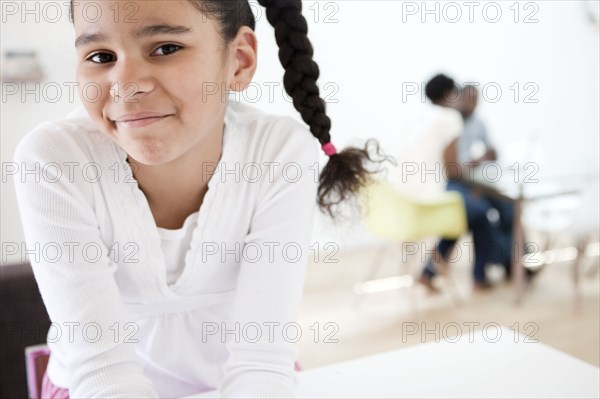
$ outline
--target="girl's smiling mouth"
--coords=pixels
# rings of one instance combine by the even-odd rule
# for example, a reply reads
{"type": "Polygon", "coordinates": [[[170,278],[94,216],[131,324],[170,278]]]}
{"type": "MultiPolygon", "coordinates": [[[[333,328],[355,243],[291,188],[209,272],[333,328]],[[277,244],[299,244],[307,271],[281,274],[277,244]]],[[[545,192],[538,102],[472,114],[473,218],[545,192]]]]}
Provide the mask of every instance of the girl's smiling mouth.
{"type": "Polygon", "coordinates": [[[138,113],[126,114],[114,120],[115,123],[118,127],[127,129],[143,127],[156,123],[165,119],[173,115],[167,114],[162,114],[150,112],[140,112],[138,113]]]}

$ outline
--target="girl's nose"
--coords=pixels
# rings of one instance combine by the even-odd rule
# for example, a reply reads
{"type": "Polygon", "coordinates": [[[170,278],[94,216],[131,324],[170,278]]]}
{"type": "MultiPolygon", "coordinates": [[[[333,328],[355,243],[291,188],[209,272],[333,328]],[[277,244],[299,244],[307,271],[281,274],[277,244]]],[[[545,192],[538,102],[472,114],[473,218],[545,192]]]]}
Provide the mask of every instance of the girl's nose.
{"type": "Polygon", "coordinates": [[[154,79],[151,74],[148,67],[145,66],[143,61],[130,59],[119,59],[113,69],[110,84],[110,95],[115,102],[136,102],[139,97],[149,93],[155,88],[154,79]]]}

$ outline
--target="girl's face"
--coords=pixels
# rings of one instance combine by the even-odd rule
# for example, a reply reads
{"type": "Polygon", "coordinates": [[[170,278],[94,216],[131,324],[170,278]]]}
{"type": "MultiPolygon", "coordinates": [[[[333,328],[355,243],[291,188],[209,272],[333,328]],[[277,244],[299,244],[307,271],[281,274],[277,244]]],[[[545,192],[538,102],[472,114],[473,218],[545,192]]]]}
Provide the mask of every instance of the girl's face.
{"type": "Polygon", "coordinates": [[[99,128],[138,162],[148,165],[160,165],[175,160],[208,137],[222,134],[226,92],[230,87],[234,73],[230,60],[219,36],[216,22],[207,18],[187,1],[78,1],[74,2],[74,24],[76,33],[77,75],[80,97],[91,118],[99,128]]]}

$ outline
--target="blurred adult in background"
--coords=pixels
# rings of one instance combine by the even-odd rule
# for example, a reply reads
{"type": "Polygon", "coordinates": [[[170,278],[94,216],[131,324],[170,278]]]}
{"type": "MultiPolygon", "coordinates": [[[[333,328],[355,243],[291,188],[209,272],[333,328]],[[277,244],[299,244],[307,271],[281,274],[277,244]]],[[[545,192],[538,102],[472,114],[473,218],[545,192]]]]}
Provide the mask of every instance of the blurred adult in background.
{"type": "Polygon", "coordinates": [[[454,103],[464,119],[464,129],[458,140],[457,153],[457,161],[462,165],[467,165],[471,164],[477,166],[483,162],[488,161],[496,161],[497,157],[496,151],[489,137],[488,132],[484,123],[475,113],[478,102],[478,92],[476,87],[472,85],[468,85],[463,88],[458,101],[454,103]]]}
{"type": "MultiPolygon", "coordinates": [[[[490,249],[490,262],[502,265],[505,271],[505,277],[508,281],[511,277],[511,258],[513,230],[514,208],[512,201],[507,201],[491,195],[480,194],[470,188],[465,179],[472,175],[467,172],[462,173],[461,180],[450,181],[447,189],[459,191],[465,196],[470,196],[467,200],[476,203],[487,211],[487,216],[491,221],[493,229],[493,245],[490,249]]],[[[464,131],[459,137],[457,149],[457,161],[466,168],[476,168],[487,162],[497,161],[497,152],[489,137],[487,129],[484,123],[475,112],[478,103],[479,95],[477,88],[472,85],[466,85],[462,91],[462,95],[457,103],[458,108],[464,119],[464,131]]],[[[526,276],[529,280],[536,273],[530,269],[526,269],[526,276]]]]}
{"type": "Polygon", "coordinates": [[[443,75],[438,75],[431,79],[425,90],[429,101],[423,102],[419,101],[405,105],[409,110],[402,113],[398,128],[399,134],[404,140],[395,153],[397,159],[402,160],[400,167],[390,169],[390,179],[399,192],[416,199],[425,201],[437,199],[446,189],[446,183],[441,174],[442,166],[450,157],[454,158],[459,137],[464,128],[463,119],[453,103],[459,99],[460,94],[453,80],[443,75]]]}
{"type": "MultiPolygon", "coordinates": [[[[478,104],[479,94],[477,88],[472,85],[466,85],[463,89],[463,93],[457,107],[464,119],[464,130],[459,139],[457,157],[460,164],[469,167],[477,167],[486,162],[492,162],[497,160],[497,152],[489,137],[487,129],[484,123],[475,112],[478,104]]],[[[472,201],[478,202],[481,206],[487,209],[487,215],[492,224],[494,240],[490,255],[490,261],[504,266],[505,275],[508,280],[511,275],[511,250],[514,210],[513,203],[493,196],[482,195],[472,190],[463,182],[456,181],[449,185],[449,189],[461,190],[466,195],[470,196],[472,201]]],[[[470,174],[463,174],[462,179],[467,178],[470,174]]]]}
{"type": "MultiPolygon", "coordinates": [[[[462,92],[457,97],[450,94],[457,91],[456,84],[452,79],[444,75],[437,75],[426,85],[426,94],[433,104],[453,108],[461,112],[464,122],[463,129],[459,137],[446,149],[444,159],[445,166],[451,164],[472,167],[467,164],[473,160],[473,165],[496,158],[495,151],[491,145],[484,124],[474,116],[477,101],[476,90],[472,87],[462,92]],[[481,153],[475,158],[470,155],[475,144],[486,146],[483,150],[475,148],[481,153]]],[[[465,173],[460,171],[455,175],[448,175],[447,191],[457,191],[463,196],[467,217],[468,228],[472,232],[475,257],[473,268],[474,287],[477,291],[491,288],[491,284],[486,277],[485,270],[486,265],[492,261],[492,257],[495,247],[494,229],[488,217],[488,212],[491,207],[490,201],[473,193],[468,185],[459,180],[465,173]]],[[[440,267],[444,269],[448,267],[447,260],[457,240],[445,240],[440,241],[436,247],[437,254],[429,258],[423,270],[419,281],[431,291],[438,292],[432,281],[440,267]]],[[[452,172],[458,168],[450,167],[445,169],[452,172]]]]}

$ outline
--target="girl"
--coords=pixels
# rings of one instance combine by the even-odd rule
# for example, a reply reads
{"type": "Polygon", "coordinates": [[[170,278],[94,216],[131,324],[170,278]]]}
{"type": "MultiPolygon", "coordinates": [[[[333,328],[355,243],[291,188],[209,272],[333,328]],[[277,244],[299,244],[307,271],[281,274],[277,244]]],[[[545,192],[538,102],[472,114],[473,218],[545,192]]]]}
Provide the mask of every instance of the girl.
{"type": "Polygon", "coordinates": [[[227,91],[243,91],[253,78],[257,63],[255,20],[246,0],[118,1],[79,1],[71,3],[71,16],[76,33],[77,77],[82,106],[60,121],[42,123],[19,142],[14,159],[33,173],[16,183],[27,246],[49,248],[55,252],[30,259],[46,307],[52,321],[47,339],[51,354],[43,385],[43,397],[180,397],[217,388],[223,397],[293,397],[296,388],[294,334],[283,328],[295,320],[300,303],[315,205],[334,218],[333,206],[353,197],[370,179],[367,163],[373,160],[366,149],[348,148],[338,154],[329,137],[330,123],[316,83],[319,72],[307,34],[307,24],[301,13],[301,1],[259,1],[275,29],[286,90],[313,135],[290,117],[275,117],[228,99],[227,91]],[[330,159],[319,176],[314,175],[318,154],[315,137],[330,159]]]}

